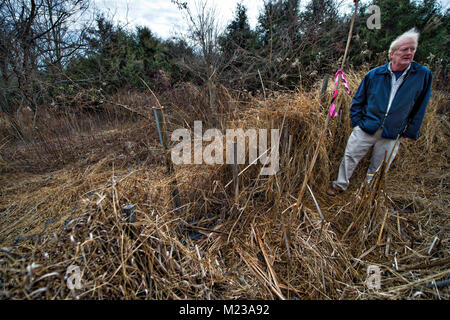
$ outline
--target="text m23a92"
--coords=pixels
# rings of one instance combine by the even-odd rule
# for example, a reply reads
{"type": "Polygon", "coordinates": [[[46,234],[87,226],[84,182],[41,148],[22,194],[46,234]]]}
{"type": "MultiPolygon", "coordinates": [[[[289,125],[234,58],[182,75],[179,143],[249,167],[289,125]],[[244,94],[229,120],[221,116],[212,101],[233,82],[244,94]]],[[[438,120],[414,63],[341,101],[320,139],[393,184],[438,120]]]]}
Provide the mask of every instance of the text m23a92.
{"type": "Polygon", "coordinates": [[[223,308],[223,314],[226,315],[269,315],[269,305],[263,305],[241,304],[233,304],[231,305],[224,305],[223,308]]]}

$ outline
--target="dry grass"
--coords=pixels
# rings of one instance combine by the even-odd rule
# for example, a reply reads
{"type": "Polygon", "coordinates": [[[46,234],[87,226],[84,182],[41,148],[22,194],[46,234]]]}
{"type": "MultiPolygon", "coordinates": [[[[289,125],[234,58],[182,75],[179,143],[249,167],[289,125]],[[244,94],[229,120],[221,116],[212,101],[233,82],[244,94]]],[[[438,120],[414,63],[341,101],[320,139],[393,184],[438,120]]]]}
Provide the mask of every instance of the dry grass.
{"type": "MultiPolygon", "coordinates": [[[[0,244],[0,296],[11,299],[276,299],[450,299],[448,287],[426,287],[432,283],[447,279],[449,274],[448,213],[449,198],[448,177],[448,117],[438,112],[446,102],[445,96],[434,92],[418,142],[403,142],[388,174],[377,175],[371,188],[360,188],[368,158],[364,159],[354,175],[349,191],[334,198],[324,196],[325,189],[334,177],[349,133],[348,107],[352,97],[340,93],[337,104],[343,107],[342,121],[332,120],[309,183],[323,215],[322,219],[310,193],[305,193],[303,209],[299,213],[291,212],[326,118],[326,108],[320,105],[318,89],[308,92],[274,93],[268,100],[248,96],[237,101],[222,87],[218,98],[223,128],[281,128],[283,124],[292,138],[281,141],[284,152],[280,153],[280,170],[275,176],[258,176],[260,165],[240,166],[240,191],[237,204],[232,189],[232,168],[228,165],[184,165],[175,167],[175,174],[169,175],[163,163],[155,126],[148,107],[153,101],[134,93],[116,97],[115,102],[129,107],[143,115],[122,123],[110,119],[125,119],[129,111],[112,103],[109,107],[123,110],[109,119],[106,126],[93,125],[86,140],[81,139],[82,130],[74,130],[69,135],[43,138],[36,143],[10,142],[9,148],[22,156],[17,159],[0,150],[3,159],[0,244]],[[382,274],[381,290],[368,289],[365,283],[368,265],[380,266],[382,274]],[[79,266],[82,273],[82,289],[68,290],[66,270],[72,265],[79,266]],[[127,203],[136,205],[136,222],[130,224],[123,216],[122,209],[127,203]],[[172,195],[175,180],[184,206],[179,210],[174,210],[172,195]],[[53,164],[50,160],[56,154],[66,161],[56,170],[50,170],[53,164]],[[432,251],[428,252],[436,235],[439,239],[432,251]],[[39,142],[59,147],[45,149],[39,142]],[[40,152],[42,156],[35,161],[32,155],[40,152]]],[[[194,120],[209,121],[206,90],[186,85],[161,99],[166,108],[169,131],[181,126],[192,127],[194,120]]],[[[363,74],[351,73],[348,78],[353,93],[363,74]]]]}

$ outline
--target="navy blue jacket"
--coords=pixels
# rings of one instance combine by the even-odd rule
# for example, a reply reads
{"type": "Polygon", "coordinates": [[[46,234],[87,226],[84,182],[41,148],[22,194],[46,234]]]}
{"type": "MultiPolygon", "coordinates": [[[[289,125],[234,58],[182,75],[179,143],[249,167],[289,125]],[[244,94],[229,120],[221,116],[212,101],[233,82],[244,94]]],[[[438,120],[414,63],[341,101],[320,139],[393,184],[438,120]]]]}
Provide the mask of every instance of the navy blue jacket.
{"type": "Polygon", "coordinates": [[[422,123],[431,94],[432,80],[432,73],[428,68],[412,61],[407,75],[397,92],[393,100],[390,110],[386,113],[389,101],[391,86],[391,76],[388,68],[388,64],[373,69],[366,74],[353,98],[352,104],[350,110],[351,123],[352,127],[358,126],[367,133],[374,135],[376,131],[382,127],[382,138],[392,139],[396,139],[398,135],[416,140],[422,123]]]}

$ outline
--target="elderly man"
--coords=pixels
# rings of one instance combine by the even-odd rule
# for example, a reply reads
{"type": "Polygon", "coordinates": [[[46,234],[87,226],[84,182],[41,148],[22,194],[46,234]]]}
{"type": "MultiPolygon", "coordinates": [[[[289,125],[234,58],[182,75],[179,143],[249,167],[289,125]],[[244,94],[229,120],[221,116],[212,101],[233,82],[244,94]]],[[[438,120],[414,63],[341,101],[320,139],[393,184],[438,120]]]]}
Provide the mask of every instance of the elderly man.
{"type": "Polygon", "coordinates": [[[387,170],[398,151],[399,143],[398,138],[416,140],[424,117],[431,92],[432,82],[432,73],[428,68],[413,61],[414,56],[418,43],[419,34],[414,28],[397,37],[392,43],[389,50],[390,63],[373,69],[366,74],[354,96],[350,110],[351,124],[353,130],[348,140],[344,156],[340,164],[338,177],[327,191],[328,195],[333,196],[344,191],[348,188],[350,178],[359,161],[365,156],[372,146],[373,152],[367,174],[368,182],[383,162],[387,153],[387,170]]]}

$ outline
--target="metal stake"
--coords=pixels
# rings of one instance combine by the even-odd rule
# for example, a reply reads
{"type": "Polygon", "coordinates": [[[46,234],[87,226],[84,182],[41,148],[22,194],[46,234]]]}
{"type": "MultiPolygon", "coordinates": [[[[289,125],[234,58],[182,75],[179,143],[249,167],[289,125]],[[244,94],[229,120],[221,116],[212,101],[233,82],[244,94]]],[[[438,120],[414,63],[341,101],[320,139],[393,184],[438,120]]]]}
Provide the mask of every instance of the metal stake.
{"type": "Polygon", "coordinates": [[[234,192],[236,205],[238,203],[239,195],[239,188],[238,173],[237,154],[237,142],[232,142],[233,150],[233,174],[234,192]]]}
{"type": "MultiPolygon", "coordinates": [[[[168,174],[170,175],[175,172],[172,162],[170,158],[170,154],[168,146],[168,140],[167,129],[163,112],[162,108],[153,107],[153,111],[155,118],[157,128],[160,141],[164,151],[166,166],[168,169],[168,174]]],[[[181,206],[180,194],[177,186],[177,182],[174,178],[172,183],[174,187],[172,194],[174,205],[177,212],[181,206]]]]}

